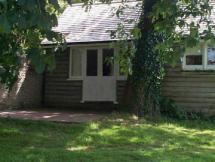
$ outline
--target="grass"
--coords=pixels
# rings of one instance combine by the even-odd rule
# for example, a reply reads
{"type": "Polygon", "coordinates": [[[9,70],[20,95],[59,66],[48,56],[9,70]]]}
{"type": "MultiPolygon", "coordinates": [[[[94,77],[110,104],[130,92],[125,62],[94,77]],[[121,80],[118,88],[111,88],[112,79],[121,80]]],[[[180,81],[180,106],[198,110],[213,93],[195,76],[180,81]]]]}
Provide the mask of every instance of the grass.
{"type": "Polygon", "coordinates": [[[135,161],[145,162],[215,162],[215,124],[209,122],[197,121],[172,121],[163,119],[158,122],[151,122],[143,120],[138,121],[130,117],[123,117],[119,115],[112,115],[112,116],[102,121],[82,124],[64,124],[44,122],[26,121],[22,120],[0,119],[0,162],[85,162],[137,162],[135,161]]]}

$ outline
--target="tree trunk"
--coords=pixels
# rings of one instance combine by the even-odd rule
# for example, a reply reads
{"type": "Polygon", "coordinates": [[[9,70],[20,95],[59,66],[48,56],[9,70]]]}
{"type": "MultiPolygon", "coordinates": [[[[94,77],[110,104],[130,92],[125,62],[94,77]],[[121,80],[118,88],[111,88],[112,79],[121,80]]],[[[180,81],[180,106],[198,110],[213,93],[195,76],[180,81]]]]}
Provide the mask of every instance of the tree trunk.
{"type": "Polygon", "coordinates": [[[151,82],[146,77],[152,74],[152,72],[150,68],[151,64],[155,63],[156,65],[156,62],[149,63],[151,62],[149,61],[145,61],[148,57],[152,57],[152,61],[157,59],[152,55],[154,54],[152,49],[157,39],[154,39],[155,34],[154,33],[154,29],[153,24],[150,18],[149,19],[149,15],[151,12],[153,7],[157,0],[144,0],[143,3],[142,9],[142,13],[140,19],[139,27],[141,34],[141,39],[140,37],[138,41],[137,39],[136,45],[137,51],[136,51],[134,60],[133,65],[133,73],[132,77],[135,95],[135,104],[134,106],[136,110],[139,117],[142,117],[146,112],[152,115],[154,115],[158,110],[157,103],[155,103],[155,101],[150,95],[146,95],[146,91],[150,90],[150,86],[151,82]],[[148,51],[145,49],[149,49],[148,51]]]}

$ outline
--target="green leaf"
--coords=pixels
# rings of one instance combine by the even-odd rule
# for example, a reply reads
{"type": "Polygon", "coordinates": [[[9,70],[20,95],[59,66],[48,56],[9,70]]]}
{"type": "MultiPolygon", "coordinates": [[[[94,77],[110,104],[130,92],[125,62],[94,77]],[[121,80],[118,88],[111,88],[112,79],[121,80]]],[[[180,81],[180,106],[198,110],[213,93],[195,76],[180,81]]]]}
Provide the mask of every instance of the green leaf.
{"type": "Polygon", "coordinates": [[[54,9],[59,9],[60,7],[60,6],[58,2],[58,0],[49,0],[49,4],[50,3],[56,8],[54,9]]]}
{"type": "Polygon", "coordinates": [[[7,0],[0,0],[0,4],[1,4],[5,7],[3,8],[7,8],[7,0]]]}
{"type": "Polygon", "coordinates": [[[30,49],[27,51],[28,55],[28,57],[33,65],[34,65],[35,69],[37,73],[42,73],[45,69],[45,63],[43,58],[41,54],[41,51],[40,50],[36,48],[31,48],[33,49],[30,49]]]}
{"type": "Polygon", "coordinates": [[[11,30],[11,28],[7,18],[5,14],[1,15],[0,16],[0,23],[1,21],[0,26],[0,32],[5,33],[9,33],[11,30]]]}

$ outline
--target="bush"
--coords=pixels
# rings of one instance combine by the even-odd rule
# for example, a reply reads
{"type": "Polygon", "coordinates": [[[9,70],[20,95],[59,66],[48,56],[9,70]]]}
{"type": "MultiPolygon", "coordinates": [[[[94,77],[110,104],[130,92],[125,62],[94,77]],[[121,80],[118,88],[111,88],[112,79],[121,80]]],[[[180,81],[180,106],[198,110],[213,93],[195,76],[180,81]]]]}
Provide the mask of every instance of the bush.
{"type": "Polygon", "coordinates": [[[162,115],[172,118],[177,119],[185,119],[189,118],[187,116],[187,114],[183,108],[181,108],[175,104],[174,100],[164,97],[162,97],[162,99],[160,101],[160,110],[162,115]]]}
{"type": "Polygon", "coordinates": [[[191,120],[203,120],[215,122],[215,117],[214,115],[210,116],[206,115],[201,112],[186,112],[184,108],[180,107],[176,104],[174,100],[171,99],[166,97],[162,97],[160,101],[160,106],[161,114],[164,116],[175,119],[184,120],[188,119],[191,120]]]}

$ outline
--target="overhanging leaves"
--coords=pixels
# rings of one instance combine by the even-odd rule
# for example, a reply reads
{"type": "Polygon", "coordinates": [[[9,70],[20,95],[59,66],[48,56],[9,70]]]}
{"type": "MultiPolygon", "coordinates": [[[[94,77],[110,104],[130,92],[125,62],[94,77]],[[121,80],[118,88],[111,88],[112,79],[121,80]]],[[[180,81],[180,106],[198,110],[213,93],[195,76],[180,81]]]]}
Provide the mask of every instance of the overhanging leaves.
{"type": "Polygon", "coordinates": [[[9,33],[11,29],[10,25],[8,21],[8,19],[6,15],[7,14],[1,14],[0,17],[0,23],[1,21],[0,26],[0,33],[9,33]]]}
{"type": "Polygon", "coordinates": [[[57,26],[57,17],[59,9],[59,0],[0,0],[0,64],[0,82],[5,84],[7,87],[11,87],[15,81],[17,77],[19,67],[21,67],[22,62],[20,62],[20,58],[25,58],[29,59],[31,63],[35,68],[37,72],[42,73],[47,64],[50,70],[55,67],[54,55],[46,55],[44,51],[41,47],[41,42],[46,36],[49,40],[57,43],[62,42],[62,37],[51,31],[53,26],[57,26]]]}

